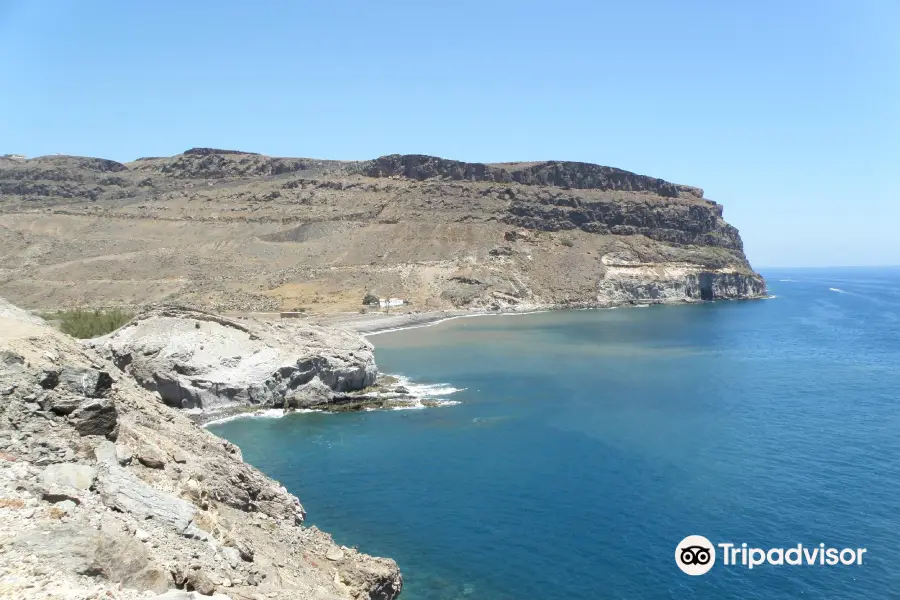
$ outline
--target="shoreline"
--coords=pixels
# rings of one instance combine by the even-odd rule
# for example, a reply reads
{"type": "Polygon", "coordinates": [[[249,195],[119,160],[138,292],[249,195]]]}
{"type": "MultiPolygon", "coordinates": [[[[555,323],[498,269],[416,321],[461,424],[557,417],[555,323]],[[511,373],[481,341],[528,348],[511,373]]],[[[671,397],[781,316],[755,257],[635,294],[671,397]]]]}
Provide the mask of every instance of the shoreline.
{"type": "Polygon", "coordinates": [[[535,304],[497,309],[488,309],[484,308],[431,311],[392,314],[386,313],[336,313],[329,315],[309,315],[319,325],[345,328],[356,332],[368,338],[375,335],[434,325],[446,321],[462,318],[484,316],[502,316],[521,315],[566,310],[596,310],[626,308],[646,308],[652,306],[669,306],[703,304],[707,302],[761,300],[772,299],[776,297],[770,294],[765,296],[758,296],[743,298],[723,298],[711,301],[697,300],[656,301],[638,302],[630,301],[612,304],[591,302],[564,304],[535,304]]]}
{"type": "MultiPolygon", "coordinates": [[[[495,309],[444,310],[409,313],[336,313],[328,315],[310,315],[310,320],[318,325],[343,328],[357,332],[367,339],[376,335],[432,326],[447,321],[464,318],[491,316],[515,316],[567,310],[608,310],[620,308],[647,308],[651,306],[669,306],[701,304],[709,301],[691,301],[680,300],[669,302],[650,302],[646,303],[626,302],[618,304],[585,303],[571,304],[538,304],[495,309]]],[[[295,413],[309,413],[334,414],[346,411],[311,409],[299,409],[286,412],[277,408],[242,405],[234,405],[212,412],[196,412],[188,415],[197,425],[203,428],[236,420],[259,418],[280,418],[295,413]]],[[[361,410],[402,410],[431,408],[452,405],[459,402],[418,398],[419,404],[396,407],[369,407],[361,410]]],[[[721,300],[762,300],[776,298],[772,294],[762,297],[740,298],[727,298],[721,300]]]]}

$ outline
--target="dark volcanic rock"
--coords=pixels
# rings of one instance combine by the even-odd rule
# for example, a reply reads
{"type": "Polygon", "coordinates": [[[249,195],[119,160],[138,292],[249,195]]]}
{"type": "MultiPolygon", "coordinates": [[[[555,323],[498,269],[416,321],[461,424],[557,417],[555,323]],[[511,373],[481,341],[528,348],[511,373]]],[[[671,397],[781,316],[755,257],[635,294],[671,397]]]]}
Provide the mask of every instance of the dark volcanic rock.
{"type": "Polygon", "coordinates": [[[111,436],[116,432],[118,416],[115,404],[112,400],[105,399],[103,400],[90,400],[82,404],[69,416],[69,420],[77,432],[82,436],[93,435],[111,436]]]}
{"type": "Polygon", "coordinates": [[[500,182],[512,182],[532,186],[550,186],[562,188],[637,191],[646,191],[665,197],[677,197],[682,192],[702,197],[703,192],[698,188],[678,185],[659,179],[636,174],[624,170],[589,163],[562,161],[548,161],[535,164],[525,163],[511,163],[500,166],[477,163],[468,163],[424,155],[388,155],[363,164],[359,168],[366,175],[372,177],[385,177],[398,176],[419,180],[442,178],[457,180],[500,182]]]}
{"type": "Polygon", "coordinates": [[[237,154],[260,155],[257,153],[247,152],[232,150],[217,149],[202,147],[196,147],[185,151],[183,155],[199,155],[222,154],[237,154]]]}
{"type": "Polygon", "coordinates": [[[75,393],[81,394],[88,397],[95,398],[102,397],[108,392],[112,385],[113,381],[111,376],[106,372],[88,368],[67,367],[62,369],[59,375],[59,382],[62,386],[75,393]]]}
{"type": "Polygon", "coordinates": [[[634,200],[622,200],[606,199],[587,202],[581,199],[564,195],[559,195],[551,198],[537,200],[527,199],[512,201],[505,222],[522,228],[550,231],[580,229],[589,233],[625,235],[644,235],[652,239],[671,244],[715,246],[743,252],[742,242],[736,229],[721,219],[722,206],[711,202],[690,205],[651,203],[634,200]]]}

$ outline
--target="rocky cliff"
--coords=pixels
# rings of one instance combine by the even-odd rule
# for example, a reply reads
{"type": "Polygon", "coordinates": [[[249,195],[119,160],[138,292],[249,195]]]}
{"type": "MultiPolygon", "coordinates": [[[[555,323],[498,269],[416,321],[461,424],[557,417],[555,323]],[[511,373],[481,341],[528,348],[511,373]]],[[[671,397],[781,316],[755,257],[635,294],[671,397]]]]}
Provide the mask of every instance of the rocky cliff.
{"type": "Polygon", "coordinates": [[[421,155],[394,155],[358,162],[275,157],[199,147],[173,157],[146,158],[125,164],[99,159],[61,156],[0,160],[0,292],[28,307],[176,302],[215,311],[269,311],[299,309],[316,312],[357,311],[365,294],[406,299],[405,310],[592,305],[757,297],[765,295],[765,282],[749,267],[738,231],[723,219],[723,206],[704,197],[704,190],[605,166],[561,161],[492,164],[468,163],[421,155]]]}
{"type": "Polygon", "coordinates": [[[205,420],[242,408],[309,409],[341,411],[414,405],[421,401],[403,391],[402,385],[376,384],[377,373],[371,344],[358,334],[348,330],[314,325],[298,319],[274,321],[251,319],[231,319],[200,311],[175,307],[161,307],[142,313],[125,326],[106,336],[85,341],[84,345],[99,352],[146,389],[157,394],[162,401],[175,408],[200,410],[200,419],[205,420]]]}
{"type": "Polygon", "coordinates": [[[0,299],[0,598],[55,599],[184,600],[215,595],[218,600],[318,599],[389,600],[397,596],[403,583],[396,563],[335,544],[329,535],[302,525],[305,514],[297,498],[242,460],[239,448],[205,431],[177,410],[167,407],[104,357],[0,299]]]}

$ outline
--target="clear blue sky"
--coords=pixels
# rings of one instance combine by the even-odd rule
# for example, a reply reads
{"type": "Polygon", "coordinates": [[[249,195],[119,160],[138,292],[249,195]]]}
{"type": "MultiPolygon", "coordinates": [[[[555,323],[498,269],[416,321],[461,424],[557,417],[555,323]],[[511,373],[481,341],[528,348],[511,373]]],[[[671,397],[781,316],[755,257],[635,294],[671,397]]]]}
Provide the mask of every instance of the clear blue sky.
{"type": "Polygon", "coordinates": [[[0,0],[0,153],[93,155],[124,161],[147,155],[173,155],[193,146],[225,147],[285,156],[363,159],[390,153],[423,153],[470,161],[565,159],[605,164],[704,188],[708,197],[725,204],[725,217],[741,230],[750,259],[757,266],[900,264],[900,4],[897,0],[605,1],[308,2],[90,1],[69,2],[0,0]]]}

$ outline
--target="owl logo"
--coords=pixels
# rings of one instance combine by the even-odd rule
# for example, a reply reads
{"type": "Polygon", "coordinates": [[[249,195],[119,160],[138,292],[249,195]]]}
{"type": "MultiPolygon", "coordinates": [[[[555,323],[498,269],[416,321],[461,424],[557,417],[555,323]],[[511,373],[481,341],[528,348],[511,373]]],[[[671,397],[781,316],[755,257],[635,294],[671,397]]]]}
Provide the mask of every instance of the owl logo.
{"type": "Polygon", "coordinates": [[[682,540],[676,547],[675,552],[676,565],[685,573],[693,576],[705,574],[711,569],[715,562],[715,547],[707,538],[697,535],[690,535],[682,540]]]}
{"type": "Polygon", "coordinates": [[[711,557],[710,548],[697,545],[695,546],[689,546],[680,548],[681,552],[681,557],[680,559],[682,563],[692,565],[704,565],[708,563],[711,557]]]}

